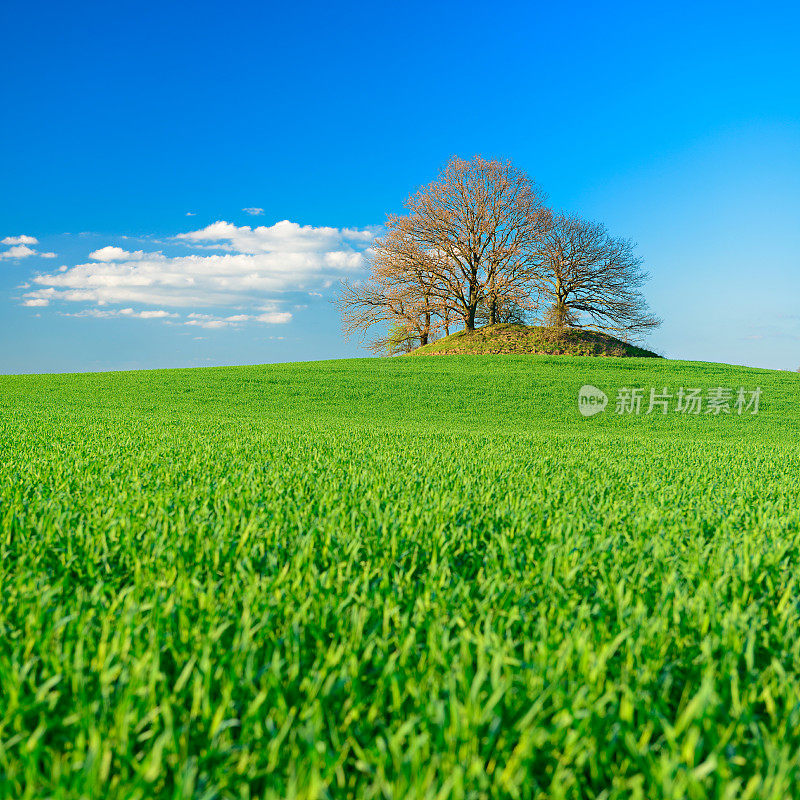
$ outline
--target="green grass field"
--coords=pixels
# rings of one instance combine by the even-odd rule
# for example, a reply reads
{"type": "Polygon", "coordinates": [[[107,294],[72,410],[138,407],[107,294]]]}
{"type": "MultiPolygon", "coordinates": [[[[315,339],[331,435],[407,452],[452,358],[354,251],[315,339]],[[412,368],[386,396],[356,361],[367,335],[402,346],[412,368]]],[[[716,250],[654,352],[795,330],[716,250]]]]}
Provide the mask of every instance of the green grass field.
{"type": "Polygon", "coordinates": [[[465,356],[373,359],[249,367],[104,374],[0,377],[0,795],[4,798],[431,798],[800,798],[800,375],[657,359],[465,356]],[[759,415],[616,415],[613,392],[621,387],[763,387],[759,415]],[[577,413],[577,389],[586,382],[606,390],[612,402],[604,412],[586,420],[577,413]]]}

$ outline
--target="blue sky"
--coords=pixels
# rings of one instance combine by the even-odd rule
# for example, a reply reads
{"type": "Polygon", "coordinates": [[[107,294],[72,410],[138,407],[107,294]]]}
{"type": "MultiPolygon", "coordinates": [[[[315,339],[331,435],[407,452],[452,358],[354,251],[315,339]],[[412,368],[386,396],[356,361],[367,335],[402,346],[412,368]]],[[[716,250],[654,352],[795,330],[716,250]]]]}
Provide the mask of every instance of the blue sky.
{"type": "Polygon", "coordinates": [[[800,16],[796,4],[493,3],[276,4],[46,3],[6,1],[0,7],[0,109],[0,372],[70,371],[254,363],[366,355],[357,342],[345,340],[329,297],[340,276],[359,274],[360,254],[388,212],[399,212],[408,193],[433,178],[451,154],[510,158],[543,185],[553,205],[604,221],[613,233],[635,239],[652,277],[645,293],[665,323],[649,344],[667,356],[793,369],[800,366],[800,16]],[[142,280],[137,291],[113,286],[120,271],[142,280]],[[252,277],[254,257],[262,279],[252,277]]]}

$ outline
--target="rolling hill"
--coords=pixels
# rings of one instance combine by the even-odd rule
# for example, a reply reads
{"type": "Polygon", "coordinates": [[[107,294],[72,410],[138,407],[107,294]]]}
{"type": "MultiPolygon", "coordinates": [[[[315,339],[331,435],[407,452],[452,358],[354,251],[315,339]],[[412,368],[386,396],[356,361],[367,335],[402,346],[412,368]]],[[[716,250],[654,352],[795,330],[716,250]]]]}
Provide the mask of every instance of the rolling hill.
{"type": "Polygon", "coordinates": [[[632,357],[658,357],[657,354],[604,333],[586,330],[569,329],[559,332],[546,327],[511,324],[500,324],[492,326],[485,326],[472,331],[462,330],[448,336],[442,337],[414,350],[412,355],[519,354],[632,357]]]}
{"type": "Polygon", "coordinates": [[[800,784],[800,559],[798,374],[641,357],[506,356],[419,357],[240,367],[74,375],[0,376],[0,795],[19,797],[481,798],[486,797],[792,797],[800,784]],[[673,409],[679,390],[695,387],[705,399],[729,387],[728,412],[685,414],[673,409]],[[605,410],[589,418],[578,413],[578,391],[589,383],[609,397],[605,410]],[[736,412],[736,388],[762,389],[758,414],[736,412]],[[641,413],[616,413],[618,398],[641,388],[641,413]],[[648,414],[650,389],[673,397],[648,414]]]}

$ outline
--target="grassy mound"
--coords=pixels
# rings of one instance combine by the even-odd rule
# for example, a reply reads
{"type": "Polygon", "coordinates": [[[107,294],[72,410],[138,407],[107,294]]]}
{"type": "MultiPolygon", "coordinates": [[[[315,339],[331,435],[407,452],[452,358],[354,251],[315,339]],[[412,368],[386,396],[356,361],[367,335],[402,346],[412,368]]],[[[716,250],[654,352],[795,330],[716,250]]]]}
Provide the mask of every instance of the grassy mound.
{"type": "Polygon", "coordinates": [[[501,324],[468,331],[460,331],[416,349],[412,354],[425,355],[501,354],[521,354],[632,357],[660,357],[654,353],[622,341],[605,333],[572,329],[560,332],[544,327],[513,324],[501,324]]]}
{"type": "Polygon", "coordinates": [[[0,378],[0,798],[448,798],[790,798],[800,785],[800,454],[796,374],[657,359],[511,355],[353,360],[229,368],[0,378]],[[619,387],[700,387],[704,394],[720,386],[764,389],[759,414],[683,415],[614,413],[619,387]],[[605,391],[610,405],[592,418],[579,415],[576,395],[585,383],[605,391]]]}

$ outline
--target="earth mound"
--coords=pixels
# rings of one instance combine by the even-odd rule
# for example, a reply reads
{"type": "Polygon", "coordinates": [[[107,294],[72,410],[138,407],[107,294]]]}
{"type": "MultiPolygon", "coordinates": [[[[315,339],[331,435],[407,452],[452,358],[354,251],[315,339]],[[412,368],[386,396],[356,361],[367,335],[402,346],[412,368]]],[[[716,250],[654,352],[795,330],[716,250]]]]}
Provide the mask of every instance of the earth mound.
{"type": "Polygon", "coordinates": [[[646,357],[661,358],[657,354],[604,333],[594,331],[573,329],[557,330],[547,327],[516,324],[500,324],[479,328],[473,331],[460,331],[429,343],[412,351],[411,355],[511,354],[560,355],[614,357],[646,357]]]}

